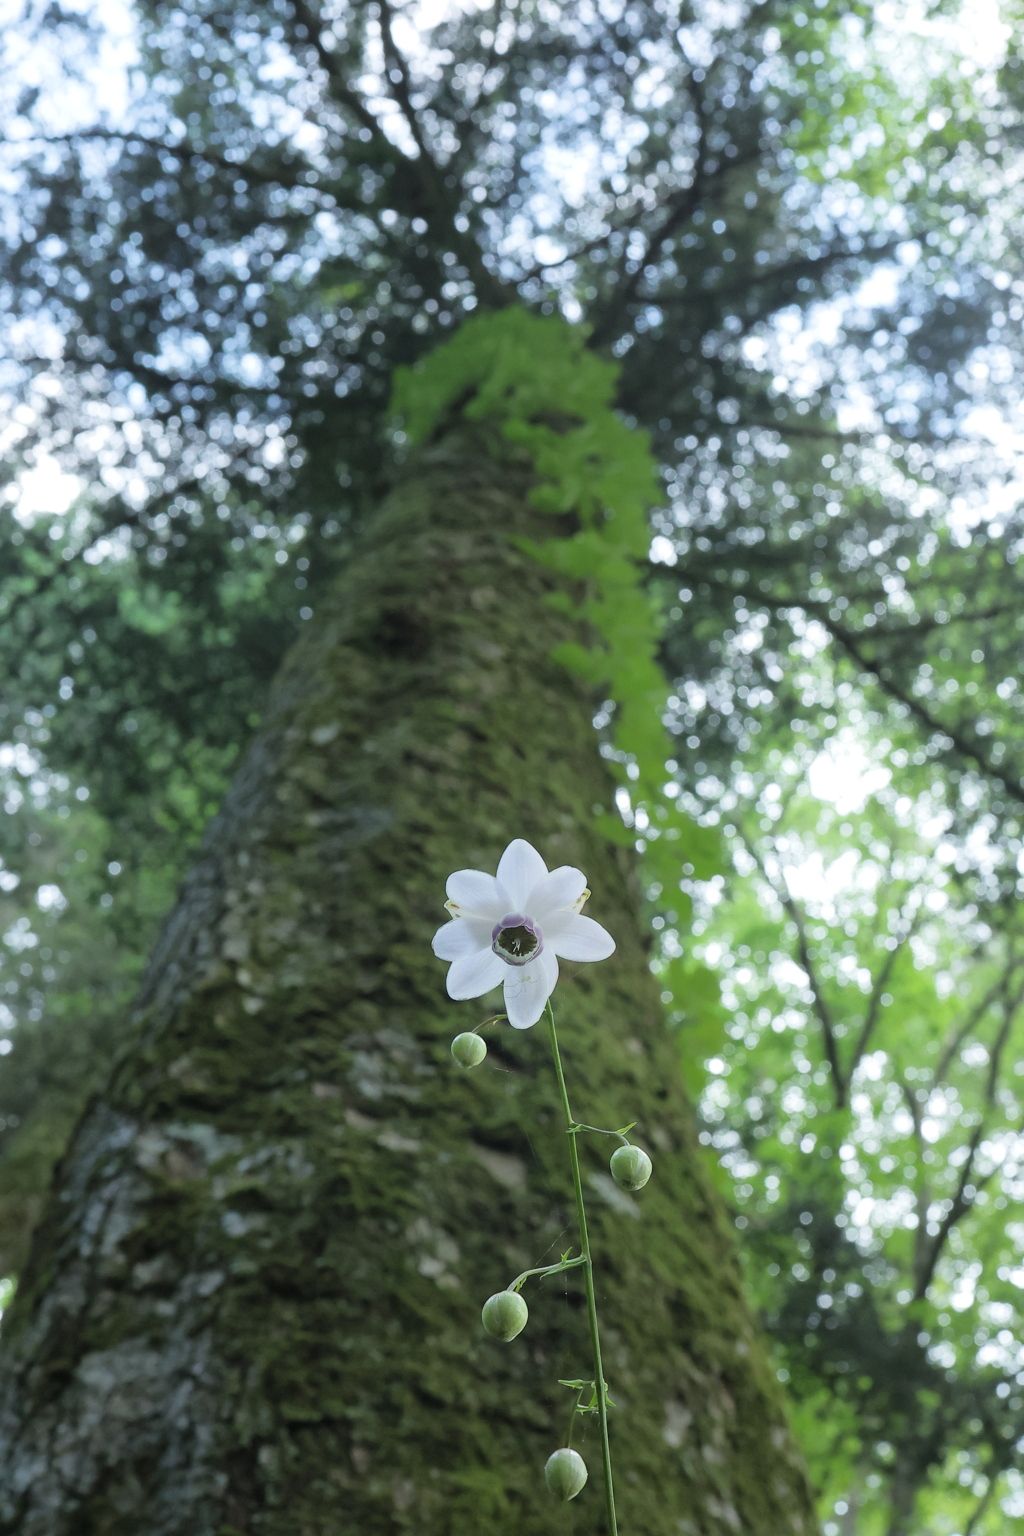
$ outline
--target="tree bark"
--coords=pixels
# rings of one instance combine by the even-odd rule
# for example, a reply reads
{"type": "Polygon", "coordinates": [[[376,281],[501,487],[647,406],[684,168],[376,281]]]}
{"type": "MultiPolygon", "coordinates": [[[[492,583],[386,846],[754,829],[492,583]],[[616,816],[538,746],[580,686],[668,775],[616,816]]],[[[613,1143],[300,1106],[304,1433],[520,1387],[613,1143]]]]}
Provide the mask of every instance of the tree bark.
{"type": "Polygon", "coordinates": [[[599,966],[565,966],[555,999],[576,1114],[594,1125],[639,1120],[636,1135],[656,1159],[653,1182],[634,1200],[610,1182],[603,1139],[580,1144],[588,1178],[623,1536],[810,1533],[816,1527],[775,1384],[742,1298],[730,1231],[702,1170],[676,1056],[648,970],[633,860],[596,834],[592,807],[610,798],[584,689],[549,658],[573,625],[544,602],[556,579],[513,545],[512,534],[550,536],[551,522],[528,509],[529,472],[482,430],[461,429],[419,454],[376,517],[334,593],[287,660],[256,738],[150,963],[132,1047],[86,1112],[61,1168],[4,1336],[0,1389],[0,1530],[7,1536],[507,1536],[603,1530],[596,1437],[586,1434],[592,1482],[569,1510],[550,1499],[541,1476],[546,1455],[564,1441],[571,1395],[557,1380],[591,1373],[579,1273],[529,1289],[529,1328],[508,1347],[481,1331],[479,1306],[520,1271],[576,1243],[567,1152],[544,1029],[498,1032],[483,1068],[463,1074],[450,1062],[449,1039],[492,1010],[446,999],[443,967],[429,951],[451,869],[493,866],[510,837],[527,836],[549,861],[583,868],[595,894],[588,908],[618,939],[616,956],[599,966]]]}

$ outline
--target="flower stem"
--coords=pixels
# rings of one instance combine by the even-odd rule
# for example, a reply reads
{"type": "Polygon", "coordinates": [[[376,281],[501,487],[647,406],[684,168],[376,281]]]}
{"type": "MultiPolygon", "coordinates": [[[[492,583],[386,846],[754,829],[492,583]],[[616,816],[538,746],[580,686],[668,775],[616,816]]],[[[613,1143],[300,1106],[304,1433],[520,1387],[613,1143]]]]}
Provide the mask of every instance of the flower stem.
{"type": "Polygon", "coordinates": [[[537,1276],[544,1277],[559,1273],[574,1267],[582,1266],[586,1261],[582,1255],[575,1258],[566,1258],[553,1265],[528,1270],[522,1273],[506,1287],[509,1291],[519,1292],[526,1279],[537,1276]]]}
{"type": "MultiPolygon", "coordinates": [[[[623,1131],[611,1130],[578,1123],[570,1128],[572,1134],[582,1131],[592,1132],[598,1134],[616,1137],[624,1145],[631,1145],[623,1131]]],[[[626,1130],[632,1129],[633,1125],[629,1125],[626,1130]]]]}
{"type": "Polygon", "coordinates": [[[573,1436],[582,1396],[585,1389],[581,1387],[577,1392],[570,1414],[569,1426],[565,1443],[567,1448],[571,1449],[573,1436]]]}
{"type": "Polygon", "coordinates": [[[595,1390],[601,1439],[604,1484],[608,1531],[607,1536],[617,1536],[617,1527],[607,1414],[607,1394],[602,1362],[591,1253],[577,1148],[576,1124],[571,1112],[559,1049],[553,1010],[549,1001],[547,1007],[555,1071],[566,1122],[583,1260],[584,1281],[595,1374],[595,1390]]]}

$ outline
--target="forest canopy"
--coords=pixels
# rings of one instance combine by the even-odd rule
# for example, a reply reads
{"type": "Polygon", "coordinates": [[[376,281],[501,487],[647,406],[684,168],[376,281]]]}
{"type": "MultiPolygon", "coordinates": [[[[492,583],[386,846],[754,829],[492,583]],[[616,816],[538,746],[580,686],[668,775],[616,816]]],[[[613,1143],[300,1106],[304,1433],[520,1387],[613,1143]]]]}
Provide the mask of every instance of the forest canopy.
{"type": "Polygon", "coordinates": [[[661,996],[810,1468],[827,1534],[1024,1529],[1024,1256],[1021,1052],[1024,763],[1019,425],[1024,276],[1019,243],[1022,81],[1019,8],[972,5],[565,3],[417,8],[375,3],[139,4],[128,10],[28,4],[0,41],[4,473],[0,539],[3,1000],[0,1022],[0,1269],[17,1275],[52,1167],[87,1094],[122,1046],[126,1005],[160,921],[253,730],[280,659],[315,611],[409,445],[393,381],[475,315],[518,307],[577,326],[590,350],[619,364],[618,413],[648,433],[662,474],[641,573],[664,686],[672,755],[649,770],[616,733],[629,697],[595,693],[595,746],[620,768],[615,835],[641,849],[661,996]],[[683,863],[657,835],[671,805],[701,829],[683,863]]]}

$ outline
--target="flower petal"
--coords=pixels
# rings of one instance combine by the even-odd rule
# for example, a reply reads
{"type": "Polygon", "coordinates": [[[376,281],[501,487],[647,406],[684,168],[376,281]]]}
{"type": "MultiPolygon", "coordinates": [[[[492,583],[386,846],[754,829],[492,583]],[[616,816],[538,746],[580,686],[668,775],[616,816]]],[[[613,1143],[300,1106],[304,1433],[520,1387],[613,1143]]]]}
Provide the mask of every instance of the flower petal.
{"type": "Polygon", "coordinates": [[[475,917],[489,920],[492,925],[506,914],[505,893],[501,890],[495,877],[478,870],[461,870],[453,873],[447,880],[446,892],[455,917],[475,917]]]}
{"type": "Polygon", "coordinates": [[[504,981],[504,998],[505,1010],[510,1023],[514,1028],[521,1029],[532,1027],[540,1019],[557,977],[557,962],[545,950],[539,958],[526,967],[508,968],[504,981]]]}
{"type": "Polygon", "coordinates": [[[559,936],[565,932],[576,915],[574,908],[570,907],[561,909],[548,913],[540,926],[544,936],[545,947],[551,945],[559,936]]]}
{"type": "Polygon", "coordinates": [[[448,994],[453,1000],[468,1000],[482,995],[500,983],[508,968],[503,961],[488,948],[464,955],[454,961],[449,970],[446,982],[448,994]]]}
{"type": "Polygon", "coordinates": [[[527,900],[532,890],[547,874],[547,867],[538,852],[524,839],[515,839],[508,845],[499,862],[497,872],[497,880],[510,899],[512,911],[525,913],[527,900]]]}
{"type": "Polygon", "coordinates": [[[581,871],[570,866],[561,866],[543,877],[529,893],[525,912],[544,929],[545,920],[561,909],[567,909],[571,913],[575,904],[586,889],[586,879],[581,871]]]}
{"type": "Polygon", "coordinates": [[[610,934],[600,925],[590,918],[578,915],[573,917],[564,930],[549,941],[545,932],[545,939],[555,953],[565,959],[577,961],[597,961],[607,958],[614,952],[615,944],[610,934]]]}
{"type": "Polygon", "coordinates": [[[475,953],[481,949],[490,949],[492,925],[489,920],[468,918],[460,918],[442,925],[437,931],[432,942],[433,953],[442,960],[455,961],[463,956],[475,953]]]}

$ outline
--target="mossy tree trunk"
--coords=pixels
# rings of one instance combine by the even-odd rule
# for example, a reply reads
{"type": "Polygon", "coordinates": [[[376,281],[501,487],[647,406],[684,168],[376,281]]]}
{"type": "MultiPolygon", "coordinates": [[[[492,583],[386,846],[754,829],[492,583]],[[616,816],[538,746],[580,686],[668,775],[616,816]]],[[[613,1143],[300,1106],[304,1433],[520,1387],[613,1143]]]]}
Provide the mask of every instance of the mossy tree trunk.
{"type": "MultiPolygon", "coordinates": [[[[518,1271],[575,1244],[568,1162],[545,1031],[500,1032],[482,1069],[462,1074],[449,1059],[450,1037],[482,1018],[486,1004],[450,1003],[428,941],[443,918],[444,876],[459,866],[491,867],[511,836],[529,837],[549,862],[583,867],[595,894],[588,909],[619,941],[612,961],[564,970],[555,998],[575,1109],[592,1124],[630,1121],[657,1161],[653,1182],[633,1201],[607,1179],[607,1144],[581,1145],[590,1191],[623,1536],[809,1533],[815,1524],[771,1375],[741,1296],[729,1232],[701,1170],[676,1057],[647,966],[632,860],[596,835],[592,807],[609,799],[585,690],[549,659],[572,626],[544,602],[555,579],[509,540],[552,530],[526,503],[530,474],[481,430],[464,429],[421,453],[381,510],[339,585],[284,666],[265,721],[165,930],[140,1001],[137,1041],[85,1115],[63,1164],[4,1336],[0,1416],[0,1531],[25,1536],[520,1536],[604,1530],[598,1475],[571,1507],[555,1505],[542,1484],[543,1460],[564,1438],[570,1395],[556,1380],[590,1373],[579,1273],[531,1289],[529,1330],[507,1347],[481,1332],[479,1305],[518,1271]]],[[[582,1448],[599,1468],[592,1434],[582,1448]]]]}

